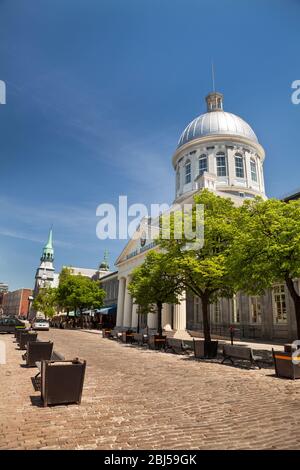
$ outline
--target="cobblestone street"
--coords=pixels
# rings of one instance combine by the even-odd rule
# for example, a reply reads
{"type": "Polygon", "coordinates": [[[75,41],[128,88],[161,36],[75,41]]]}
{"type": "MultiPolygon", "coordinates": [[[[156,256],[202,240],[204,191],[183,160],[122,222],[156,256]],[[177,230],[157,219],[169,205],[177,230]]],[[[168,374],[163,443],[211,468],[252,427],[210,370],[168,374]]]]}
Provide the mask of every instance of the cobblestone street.
{"type": "Polygon", "coordinates": [[[48,332],[39,332],[39,339],[53,339],[55,350],[62,353],[67,359],[77,357],[88,361],[81,405],[42,407],[38,392],[34,391],[31,379],[37,372],[36,368],[21,368],[23,351],[18,350],[13,335],[1,335],[0,339],[7,344],[7,364],[0,366],[0,449],[222,449],[273,449],[300,448],[300,382],[275,378],[273,369],[252,370],[206,362],[200,362],[188,357],[141,349],[117,343],[85,331],[52,330],[48,332]]]}

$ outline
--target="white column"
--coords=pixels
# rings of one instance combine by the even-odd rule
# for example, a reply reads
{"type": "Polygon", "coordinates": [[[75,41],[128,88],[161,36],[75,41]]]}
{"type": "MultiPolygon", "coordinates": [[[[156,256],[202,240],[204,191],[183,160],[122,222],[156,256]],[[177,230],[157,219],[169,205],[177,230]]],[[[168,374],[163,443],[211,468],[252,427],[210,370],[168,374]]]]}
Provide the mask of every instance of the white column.
{"type": "Polygon", "coordinates": [[[186,299],[185,294],[183,294],[180,299],[180,304],[175,304],[174,309],[174,329],[179,330],[185,330],[186,328],[186,299]]]}
{"type": "Polygon", "coordinates": [[[158,322],[157,321],[157,317],[158,317],[157,313],[148,313],[147,324],[150,329],[157,329],[158,322]]]}
{"type": "Polygon", "coordinates": [[[132,299],[130,294],[127,288],[129,281],[129,277],[127,277],[126,280],[125,294],[124,307],[123,327],[128,328],[132,327],[131,326],[132,308],[132,299]]]}
{"type": "Polygon", "coordinates": [[[131,327],[133,328],[137,328],[138,324],[138,315],[137,311],[138,307],[137,304],[133,304],[132,307],[132,314],[131,327]]]}
{"type": "Polygon", "coordinates": [[[163,329],[167,331],[171,331],[172,329],[172,322],[171,309],[171,305],[169,304],[163,304],[162,317],[162,321],[163,329]]]}
{"type": "Polygon", "coordinates": [[[119,280],[118,293],[117,316],[116,323],[117,328],[118,327],[122,327],[123,325],[123,319],[124,305],[125,285],[125,278],[120,278],[119,280]]]}

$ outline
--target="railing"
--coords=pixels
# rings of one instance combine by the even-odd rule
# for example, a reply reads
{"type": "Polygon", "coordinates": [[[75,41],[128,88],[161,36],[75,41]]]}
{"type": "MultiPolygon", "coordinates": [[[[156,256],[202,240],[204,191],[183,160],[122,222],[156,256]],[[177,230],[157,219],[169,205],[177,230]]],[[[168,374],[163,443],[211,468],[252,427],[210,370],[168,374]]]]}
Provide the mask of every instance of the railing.
{"type": "MultiPolygon", "coordinates": [[[[245,338],[257,339],[261,337],[261,325],[247,324],[221,324],[211,324],[210,328],[211,328],[211,335],[221,336],[226,338],[230,338],[230,327],[234,328],[233,334],[235,339],[239,340],[245,338]]],[[[195,331],[203,332],[203,323],[201,322],[197,323],[189,322],[187,324],[187,329],[195,331]]]]}

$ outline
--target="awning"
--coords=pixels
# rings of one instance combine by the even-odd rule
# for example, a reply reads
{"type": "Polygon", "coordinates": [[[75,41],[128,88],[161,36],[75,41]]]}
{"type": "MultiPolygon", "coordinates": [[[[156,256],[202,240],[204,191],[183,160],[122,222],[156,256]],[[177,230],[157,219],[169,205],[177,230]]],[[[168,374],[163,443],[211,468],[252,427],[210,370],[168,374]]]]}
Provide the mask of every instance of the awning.
{"type": "Polygon", "coordinates": [[[105,315],[112,314],[116,314],[117,310],[117,305],[112,305],[110,306],[104,307],[100,309],[95,310],[95,313],[103,314],[105,315]]]}

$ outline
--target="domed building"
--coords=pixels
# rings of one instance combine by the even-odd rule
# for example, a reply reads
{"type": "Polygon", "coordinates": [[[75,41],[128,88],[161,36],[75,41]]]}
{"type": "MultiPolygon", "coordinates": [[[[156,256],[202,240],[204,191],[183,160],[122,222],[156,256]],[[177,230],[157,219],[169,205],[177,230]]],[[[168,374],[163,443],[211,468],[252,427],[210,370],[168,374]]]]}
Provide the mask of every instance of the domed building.
{"type": "Polygon", "coordinates": [[[265,198],[263,167],[265,152],[252,128],[241,117],[223,110],[223,97],[221,93],[214,92],[206,96],[207,112],[201,115],[190,122],[181,135],[175,152],[172,161],[176,174],[176,195],[175,200],[179,203],[190,195],[204,188],[208,188],[221,196],[230,197],[238,203],[244,198],[252,198],[259,195],[265,198]]]}
{"type": "MultiPolygon", "coordinates": [[[[194,195],[205,188],[223,197],[231,198],[236,205],[242,204],[245,199],[260,196],[266,199],[264,180],[263,165],[265,157],[265,152],[251,126],[239,116],[224,110],[222,93],[212,92],[206,96],[206,112],[192,120],[182,132],[172,159],[175,176],[175,192],[174,205],[181,205],[193,202],[194,195]]],[[[250,297],[239,293],[231,299],[223,299],[210,306],[211,332],[220,335],[228,335],[229,325],[236,325],[242,337],[271,339],[292,337],[295,329],[295,322],[288,312],[294,309],[285,285],[279,284],[261,296],[250,297]]],[[[139,317],[127,288],[132,270],[137,266],[143,263],[146,253],[155,246],[152,240],[139,239],[134,236],[127,244],[117,260],[119,287],[118,293],[117,328],[134,328],[143,326],[145,316],[139,317]]],[[[176,330],[175,335],[182,337],[187,330],[202,330],[202,316],[200,299],[186,292],[179,305],[163,305],[162,323],[165,330],[176,330]]],[[[147,322],[148,328],[157,329],[157,315],[149,312],[147,322]]]]}

